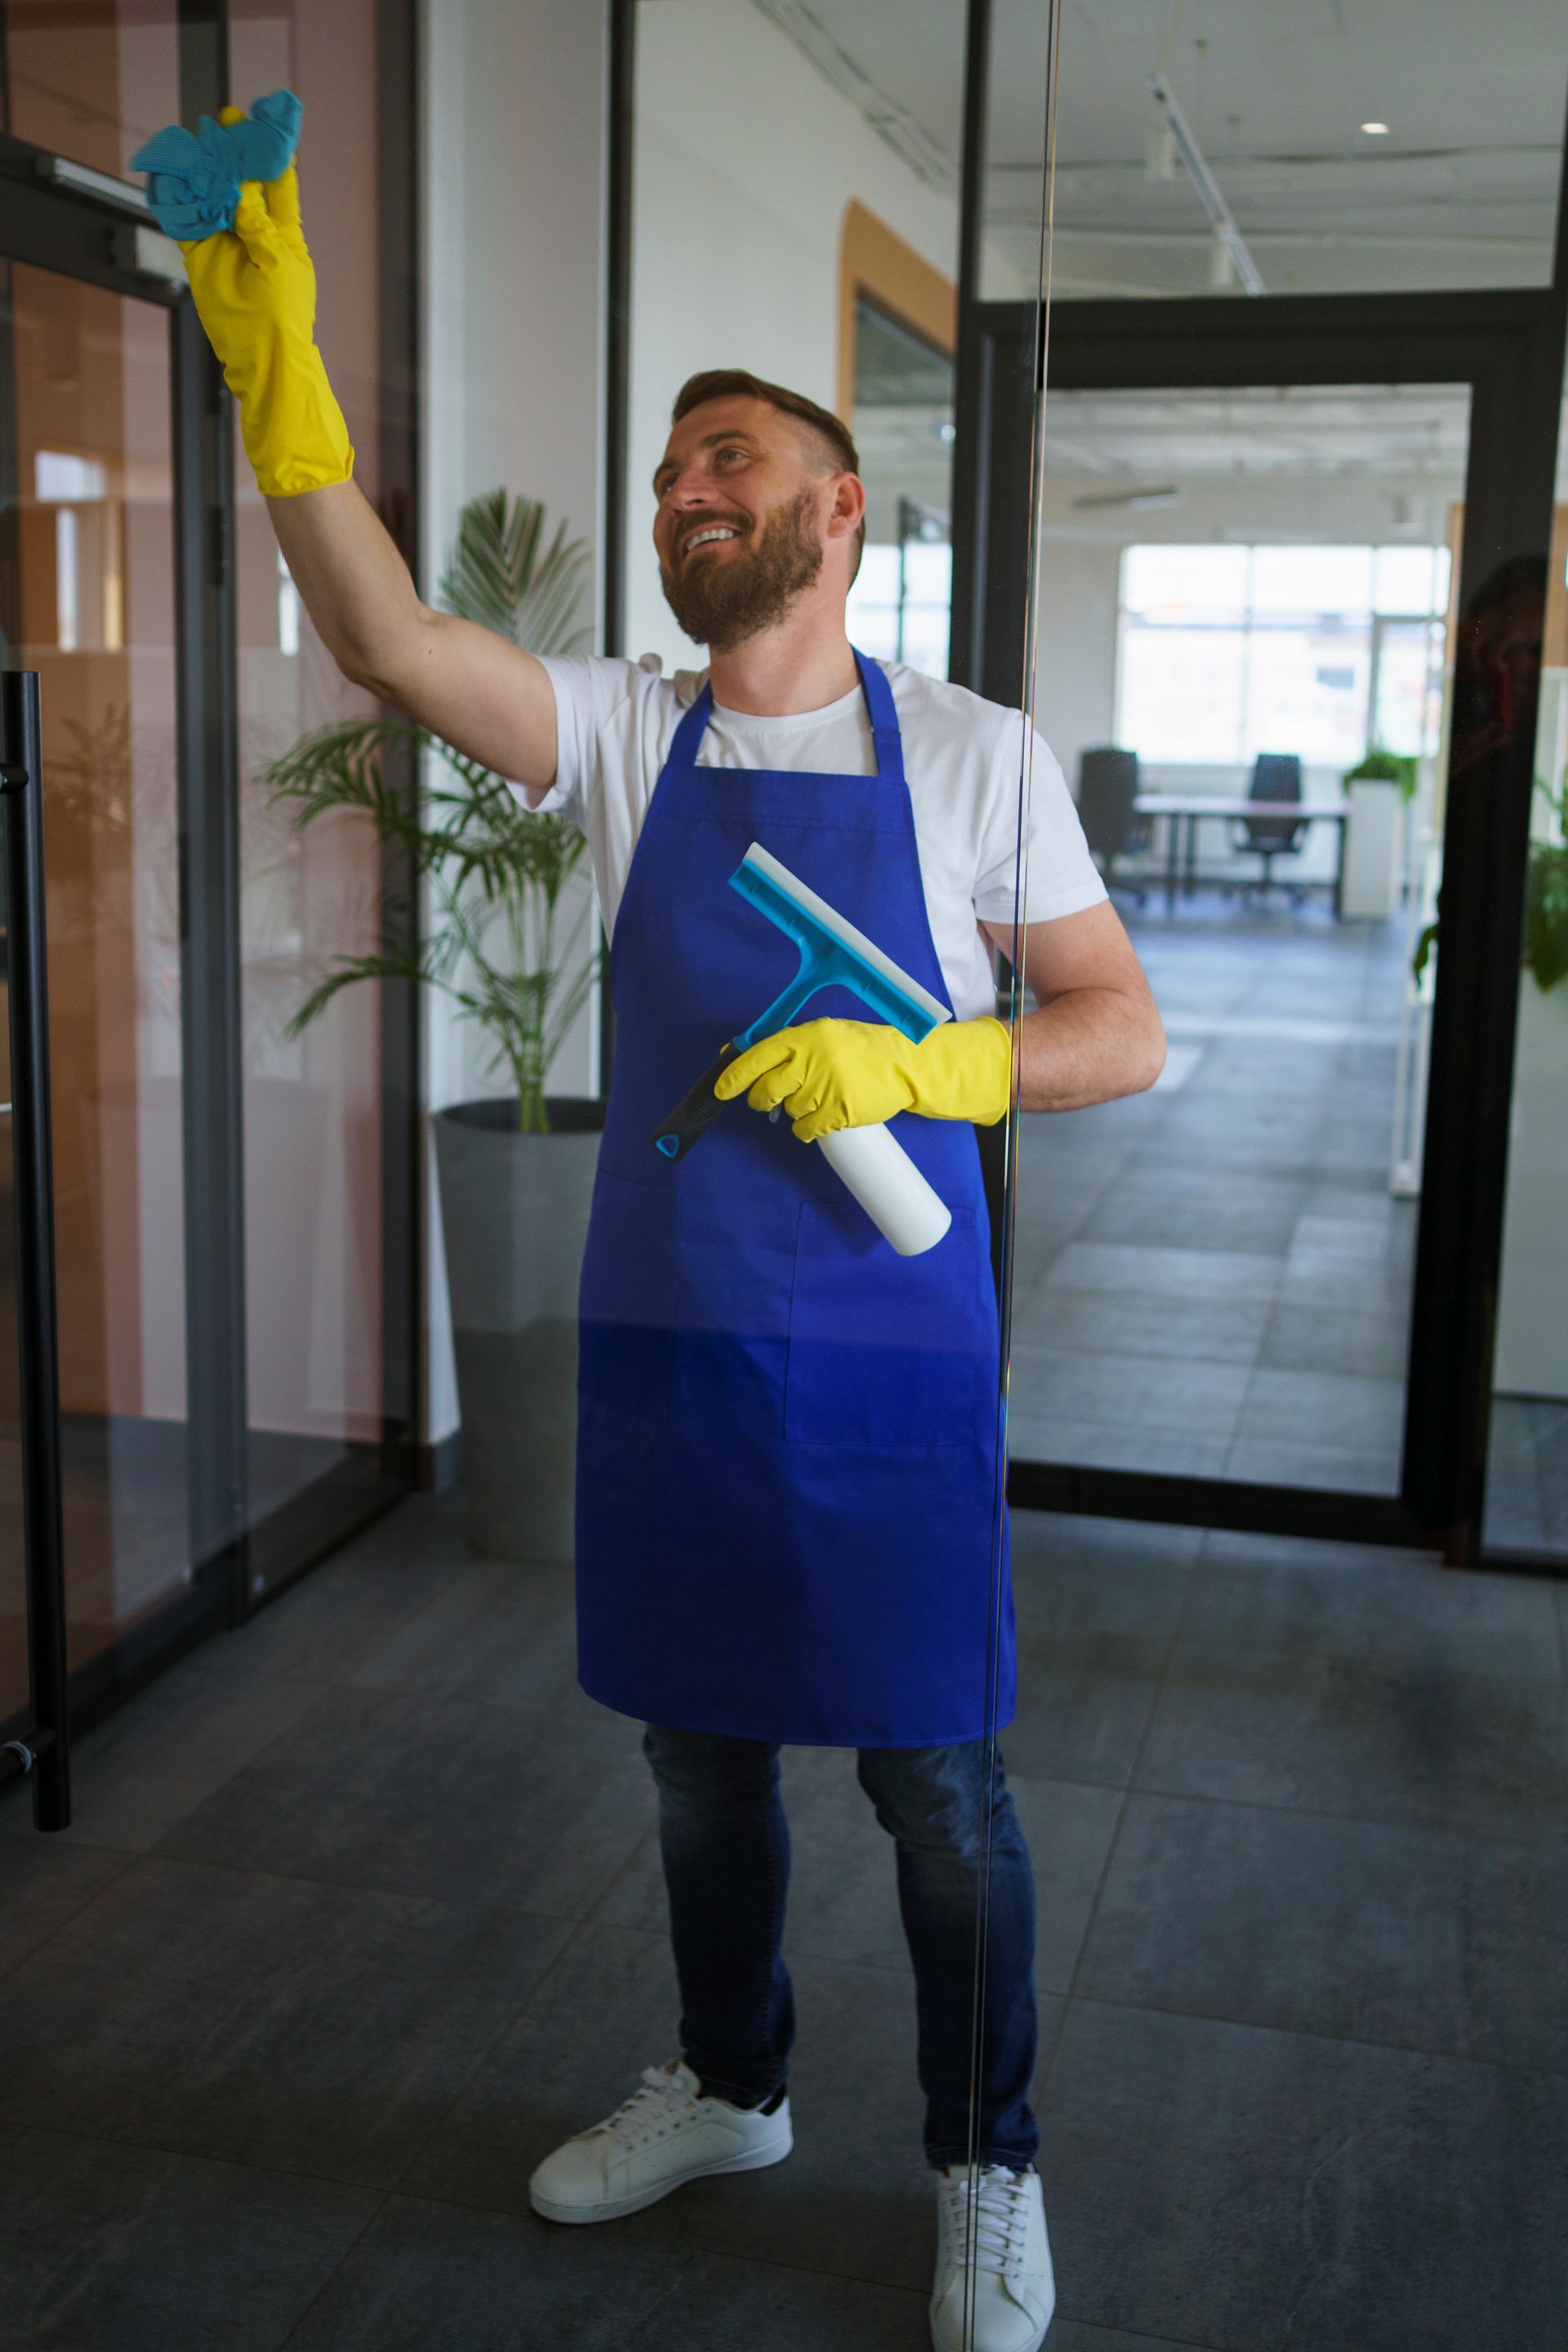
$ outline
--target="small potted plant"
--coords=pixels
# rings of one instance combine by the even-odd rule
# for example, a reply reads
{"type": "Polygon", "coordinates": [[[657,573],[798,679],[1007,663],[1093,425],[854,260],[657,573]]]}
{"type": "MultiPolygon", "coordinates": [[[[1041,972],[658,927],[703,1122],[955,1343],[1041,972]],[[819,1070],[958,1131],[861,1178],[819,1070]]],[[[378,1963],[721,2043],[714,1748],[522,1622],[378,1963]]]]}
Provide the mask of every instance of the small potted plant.
{"type": "Polygon", "coordinates": [[[1371,745],[1357,766],[1344,773],[1342,781],[1346,788],[1358,782],[1378,782],[1396,784],[1406,803],[1415,797],[1419,764],[1414,756],[1394,754],[1376,745],[1371,745]]]}
{"type": "Polygon", "coordinates": [[[1552,838],[1535,837],[1531,840],[1528,863],[1523,960],[1542,995],[1550,993],[1568,977],[1568,777],[1555,793],[1539,777],[1536,789],[1553,813],[1552,838]]]}
{"type": "MultiPolygon", "coordinates": [[[[564,818],[527,813],[500,776],[408,721],[377,718],[332,725],[300,740],[267,772],[270,797],[301,828],[335,811],[362,811],[383,842],[403,853],[423,890],[427,917],[416,937],[378,953],[336,957],[289,1020],[289,1034],[306,1028],[340,990],[367,978],[398,979],[440,992],[484,1033],[490,1068],[507,1071],[512,1092],[444,1108],[434,1121],[462,1427],[466,1533],[478,1549],[507,1558],[571,1558],[575,1438],[576,1291],[604,1108],[596,1100],[550,1096],[548,1076],[599,973],[598,921],[583,835],[564,818]],[[393,761],[418,756],[426,775],[417,797],[398,787],[393,761]]],[[[547,543],[543,507],[496,489],[466,505],[439,594],[446,608],[539,654],[574,651],[589,634],[577,624],[588,552],[559,526],[547,543]]]]}

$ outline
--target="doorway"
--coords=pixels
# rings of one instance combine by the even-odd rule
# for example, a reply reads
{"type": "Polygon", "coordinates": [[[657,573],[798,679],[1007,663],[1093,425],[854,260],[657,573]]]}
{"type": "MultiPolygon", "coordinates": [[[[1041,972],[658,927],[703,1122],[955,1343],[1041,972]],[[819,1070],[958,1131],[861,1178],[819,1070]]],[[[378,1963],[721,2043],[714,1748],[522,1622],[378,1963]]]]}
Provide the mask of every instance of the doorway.
{"type": "MultiPolygon", "coordinates": [[[[258,499],[236,512],[229,404],[190,303],[178,250],[154,232],[140,190],[117,175],[0,135],[0,622],[5,666],[39,675],[66,1581],[73,1727],[82,1728],[211,1625],[234,1622],[413,1484],[414,1096],[409,1009],[389,987],[296,1043],[288,1021],[331,956],[353,945],[391,880],[357,833],[301,845],[269,809],[267,761],[332,711],[331,678],[302,626],[258,499]]],[[[27,1718],[10,1124],[0,1118],[0,1738],[27,1718]]]]}
{"type": "MultiPolygon", "coordinates": [[[[1016,1167],[1010,1494],[1018,1503],[1475,1551],[1484,1472],[1479,1397],[1500,1212],[1501,1150],[1488,1108],[1510,1052],[1533,717],[1482,672],[1489,603],[1530,598],[1539,635],[1552,509],[1553,306],[1537,298],[1468,296],[1187,303],[1056,305],[1038,460],[1043,518],[1031,571],[1041,733],[1062,758],[1105,875],[1168,1015],[1170,1063],[1152,1094],[1059,1121],[1024,1121],[1016,1167]]],[[[954,641],[984,692],[1017,698],[989,647],[1010,647],[1033,429],[1034,308],[984,304],[967,391],[989,424],[983,509],[956,521],[954,641]]]]}

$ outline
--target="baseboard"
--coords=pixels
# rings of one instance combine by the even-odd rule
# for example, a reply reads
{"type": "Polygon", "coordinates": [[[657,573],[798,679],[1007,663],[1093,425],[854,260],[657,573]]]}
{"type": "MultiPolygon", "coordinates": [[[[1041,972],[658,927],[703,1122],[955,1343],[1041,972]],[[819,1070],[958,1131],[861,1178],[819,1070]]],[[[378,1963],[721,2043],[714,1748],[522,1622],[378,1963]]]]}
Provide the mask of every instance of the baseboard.
{"type": "Polygon", "coordinates": [[[416,1449],[416,1486],[421,1492],[443,1492],[456,1483],[461,1468],[461,1430],[454,1430],[438,1441],[420,1443],[416,1449]]]}

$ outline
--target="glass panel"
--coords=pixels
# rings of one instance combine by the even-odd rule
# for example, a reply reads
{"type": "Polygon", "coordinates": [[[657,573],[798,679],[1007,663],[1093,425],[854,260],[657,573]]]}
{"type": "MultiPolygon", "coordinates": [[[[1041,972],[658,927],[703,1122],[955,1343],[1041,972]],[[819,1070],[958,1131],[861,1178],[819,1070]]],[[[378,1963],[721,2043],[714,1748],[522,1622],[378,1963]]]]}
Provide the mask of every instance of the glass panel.
{"type": "MultiPolygon", "coordinates": [[[[306,997],[339,959],[379,947],[381,864],[373,828],[348,812],[298,831],[268,792],[268,767],[304,736],[335,720],[374,714],[374,701],[344,682],[300,604],[237,436],[236,460],[242,816],[242,995],[246,1062],[247,1291],[250,1512],[253,1525],[383,1433],[380,1002],[374,980],[344,989],[297,1035],[289,1027],[306,997]]],[[[331,291],[320,309],[318,338],[355,446],[355,480],[375,499],[378,428],[374,0],[339,0],[328,10],[280,3],[265,16],[240,16],[231,28],[231,86],[247,99],[281,84],[303,100],[302,209],[321,283],[331,291]]]]}
{"type": "MultiPolygon", "coordinates": [[[[781,2087],[791,2026],[786,1977],[772,1953],[780,1842],[765,1747],[777,1745],[799,1878],[816,1916],[847,1916],[848,1890],[877,1907],[875,1930],[830,1931],[831,1955],[904,1963],[897,1892],[926,2024],[927,2155],[944,2167],[1034,2153],[1024,2089],[1034,2052],[1027,1860],[992,1737],[1012,1716],[1012,1627],[991,1614],[1005,1578],[999,1333],[982,1153],[969,1116],[922,1117],[880,1091],[858,1092],[819,1149],[809,1125],[804,1056],[841,1052],[847,1022],[874,1066],[911,1015],[868,989],[862,961],[788,1011],[777,1004],[817,923],[847,922],[956,1020],[942,1030],[997,1147],[1009,1082],[996,1026],[994,936],[1016,914],[1025,725],[947,681],[952,582],[953,363],[966,7],[843,0],[716,10],[710,0],[649,0],[637,11],[626,659],[555,666],[566,808],[587,817],[612,944],[616,1042],[584,1275],[577,1580],[584,1686],[622,1714],[650,1717],[689,2063],[763,2098],[781,2087]],[[790,1118],[766,1118],[772,1088],[726,1106],[689,1148],[670,1111],[689,1087],[702,1108],[754,1024],[778,1065],[790,1118]],[[816,404],[830,457],[744,385],[670,415],[683,382],[704,369],[741,369],[816,404]],[[885,1148],[934,1223],[902,1233],[875,1179],[848,1184],[849,1154],[885,1148]],[[763,551],[788,501],[804,500],[816,559],[767,579],[763,551]],[[980,2067],[970,2077],[985,1860],[994,1860],[980,2067]],[[752,842],[786,871],[771,894],[746,869],[752,842]],[[857,482],[865,488],[864,560],[852,579],[857,482]],[[763,2034],[739,2027],[736,1968],[763,2034]]],[[[1099,889],[1064,794],[1040,829],[1065,897],[1099,889]]],[[[886,1987],[842,1981],[845,2042],[873,2049],[886,1987]]],[[[863,2112],[866,2081],[830,2067],[825,2114],[863,2112]]]]}
{"type": "MultiPolygon", "coordinates": [[[[16,264],[0,275],[0,359],[15,368],[21,611],[5,614],[8,662],[41,672],[66,1554],[72,1665],[79,1665],[139,1620],[187,1578],[185,1367],[179,937],[168,319],[164,311],[16,264]]],[[[5,1614],[15,1618],[19,1517],[13,1327],[3,1346],[5,1614]]],[[[13,1662],[0,1713],[21,1702],[13,1662]]]]}
{"type": "Polygon", "coordinates": [[[1046,412],[1040,572],[1039,724],[1075,783],[1088,833],[1163,1013],[1171,1047],[1164,1075],[1150,1094],[1022,1126],[1010,1425],[1015,1457],[1391,1494],[1397,1491],[1432,972],[1411,970],[1437,889],[1449,547],[1458,543],[1468,396],[1451,387],[1349,386],[1233,393],[1050,393],[1046,412]],[[1355,773],[1375,750],[1410,761],[1393,777],[1355,773]]]}
{"type": "Polygon", "coordinates": [[[180,119],[178,79],[179,0],[98,0],[89,7],[51,5],[51,0],[23,0],[0,11],[0,126],[13,135],[111,175],[128,178],[130,155],[164,124],[180,119]]]}
{"type": "MultiPolygon", "coordinates": [[[[1549,0],[1446,20],[1440,43],[1416,0],[1393,0],[1349,26],[1334,0],[1269,0],[1239,15],[1176,5],[1065,11],[1061,34],[1062,91],[1054,185],[1052,287],[1056,299],[1542,287],[1551,284],[1568,62],[1561,11],[1549,0]]],[[[1038,108],[1055,14],[1031,0],[996,0],[984,293],[1000,300],[1028,291],[1042,208],[1038,108]]]]}
{"type": "Polygon", "coordinates": [[[1560,434],[1531,817],[1524,963],[1520,986],[1484,1530],[1487,1547],[1559,1559],[1568,1556],[1568,433],[1560,434]]]}

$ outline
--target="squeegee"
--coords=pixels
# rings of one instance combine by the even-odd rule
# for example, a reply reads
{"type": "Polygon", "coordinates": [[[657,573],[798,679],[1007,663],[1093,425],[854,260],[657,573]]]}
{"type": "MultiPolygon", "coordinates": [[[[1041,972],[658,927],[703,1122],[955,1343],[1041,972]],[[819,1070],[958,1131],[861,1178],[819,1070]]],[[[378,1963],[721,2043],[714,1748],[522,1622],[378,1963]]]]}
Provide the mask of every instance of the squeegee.
{"type": "MultiPolygon", "coordinates": [[[[797,944],[800,963],[791,982],[754,1021],[723,1045],[715,1059],[650,1139],[658,1151],[673,1161],[684,1157],[724,1108],[712,1090],[731,1057],[793,1023],[815,993],[833,985],[851,991],[871,1011],[917,1044],[951,1015],[950,1010],[759,844],[751,845],[730,886],[797,944]]],[[[918,1255],[939,1241],[951,1224],[951,1213],[885,1126],[848,1128],[819,1139],[819,1148],[900,1255],[918,1255]]]]}

